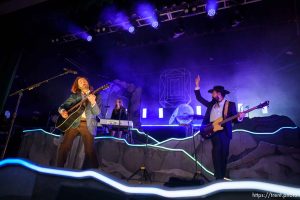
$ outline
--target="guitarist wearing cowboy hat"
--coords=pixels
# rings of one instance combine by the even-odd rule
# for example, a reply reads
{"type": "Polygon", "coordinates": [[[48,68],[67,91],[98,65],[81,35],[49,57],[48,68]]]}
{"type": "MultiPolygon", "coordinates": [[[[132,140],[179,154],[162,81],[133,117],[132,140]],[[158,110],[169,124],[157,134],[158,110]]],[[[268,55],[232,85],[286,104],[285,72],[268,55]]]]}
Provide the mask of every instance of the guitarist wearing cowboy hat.
{"type": "MultiPolygon", "coordinates": [[[[206,125],[212,122],[221,117],[226,118],[224,117],[229,117],[233,116],[237,114],[236,105],[234,102],[229,101],[225,99],[225,96],[231,92],[226,90],[223,86],[216,86],[208,91],[212,95],[212,99],[210,102],[202,97],[200,91],[200,76],[198,75],[195,80],[195,95],[197,100],[207,108],[202,124],[202,125],[206,125]]],[[[229,151],[229,145],[232,138],[232,123],[230,121],[223,125],[224,129],[217,132],[211,137],[212,147],[213,145],[212,152],[212,156],[214,168],[214,175],[216,179],[224,179],[226,172],[226,168],[229,151]]],[[[232,122],[242,121],[245,115],[242,111],[238,116],[237,120],[232,122]]]]}

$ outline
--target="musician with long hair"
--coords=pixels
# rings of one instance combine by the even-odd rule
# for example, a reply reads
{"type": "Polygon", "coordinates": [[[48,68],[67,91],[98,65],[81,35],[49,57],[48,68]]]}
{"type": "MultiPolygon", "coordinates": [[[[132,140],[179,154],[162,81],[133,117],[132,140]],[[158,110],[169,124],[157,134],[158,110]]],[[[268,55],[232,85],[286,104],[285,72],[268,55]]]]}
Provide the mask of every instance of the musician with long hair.
{"type": "MultiPolygon", "coordinates": [[[[117,100],[116,98],[115,106],[112,112],[111,119],[118,120],[127,120],[127,115],[125,107],[124,108],[122,99],[118,98],[117,100]]],[[[115,136],[116,132],[118,132],[118,137],[121,138],[124,130],[124,128],[118,127],[113,127],[112,130],[112,136],[115,136]]]]}
{"type": "Polygon", "coordinates": [[[89,83],[87,78],[83,77],[77,77],[74,82],[71,89],[71,94],[69,98],[60,106],[58,110],[61,116],[66,119],[70,114],[66,111],[79,102],[84,98],[87,97],[87,101],[85,101],[85,110],[81,116],[75,120],[71,127],[65,132],[63,140],[58,150],[57,167],[64,167],[68,154],[72,146],[74,140],[77,135],[81,135],[83,140],[85,153],[85,157],[88,163],[89,167],[93,168],[97,168],[99,165],[97,157],[95,152],[94,145],[94,135],[96,135],[97,125],[96,116],[100,114],[100,109],[101,99],[99,95],[97,96],[91,93],[92,88],[89,83]]]}

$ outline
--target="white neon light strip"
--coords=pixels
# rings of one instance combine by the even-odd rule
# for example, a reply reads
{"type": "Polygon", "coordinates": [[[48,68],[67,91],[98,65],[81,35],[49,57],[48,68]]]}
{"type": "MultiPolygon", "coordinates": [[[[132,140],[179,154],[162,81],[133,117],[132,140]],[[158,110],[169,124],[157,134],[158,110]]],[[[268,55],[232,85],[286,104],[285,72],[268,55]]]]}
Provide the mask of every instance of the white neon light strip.
{"type": "MultiPolygon", "coordinates": [[[[46,134],[51,135],[55,137],[60,137],[60,135],[59,134],[55,134],[44,130],[42,129],[31,129],[29,130],[23,130],[23,134],[24,133],[32,132],[41,131],[46,134]]],[[[146,135],[145,133],[140,131],[136,128],[134,128],[130,129],[138,132],[138,133],[142,135],[146,135]]],[[[149,138],[155,142],[156,143],[160,142],[159,141],[149,135],[148,134],[148,138],[149,138]]],[[[101,137],[106,138],[115,138],[111,136],[102,136],[100,137],[96,137],[94,138],[100,139],[101,137]]]]}
{"type": "MultiPolygon", "coordinates": [[[[140,134],[143,135],[147,135],[147,134],[143,132],[136,128],[134,128],[130,129],[136,131],[140,134]]],[[[149,138],[157,143],[158,141],[159,143],[159,141],[152,137],[148,134],[148,138],[149,138]]]]}
{"type": "Polygon", "coordinates": [[[8,165],[17,165],[25,167],[29,169],[37,172],[46,174],[62,176],[72,178],[80,179],[85,178],[93,178],[99,181],[103,182],[120,191],[131,194],[157,195],[168,198],[203,197],[210,195],[217,192],[226,192],[233,191],[231,192],[242,191],[259,191],[277,193],[286,195],[286,197],[292,196],[295,197],[300,197],[300,187],[294,187],[258,181],[240,181],[222,182],[218,182],[205,186],[195,187],[191,187],[187,189],[183,189],[181,188],[176,190],[172,189],[168,189],[165,187],[159,187],[151,186],[153,187],[133,186],[123,182],[119,182],[116,180],[107,176],[99,171],[99,172],[88,170],[90,171],[79,171],[81,172],[74,171],[51,168],[41,167],[21,159],[6,159],[1,161],[0,162],[0,167],[8,165]]]}
{"type": "MultiPolygon", "coordinates": [[[[243,129],[236,129],[232,131],[234,132],[244,132],[252,134],[261,135],[270,135],[275,134],[284,129],[296,129],[299,127],[282,127],[276,130],[277,131],[269,132],[254,132],[243,129]]],[[[170,138],[166,140],[156,143],[155,145],[160,145],[162,144],[173,140],[178,141],[182,141],[193,138],[193,136],[188,136],[190,137],[180,138],[170,138]]],[[[194,137],[198,135],[201,132],[199,131],[194,134],[194,137]]]]}
{"type": "Polygon", "coordinates": [[[257,135],[270,135],[275,134],[284,129],[296,129],[299,127],[280,127],[282,128],[278,128],[276,131],[270,132],[253,132],[248,130],[242,129],[236,129],[232,131],[234,132],[244,132],[257,135]]]}

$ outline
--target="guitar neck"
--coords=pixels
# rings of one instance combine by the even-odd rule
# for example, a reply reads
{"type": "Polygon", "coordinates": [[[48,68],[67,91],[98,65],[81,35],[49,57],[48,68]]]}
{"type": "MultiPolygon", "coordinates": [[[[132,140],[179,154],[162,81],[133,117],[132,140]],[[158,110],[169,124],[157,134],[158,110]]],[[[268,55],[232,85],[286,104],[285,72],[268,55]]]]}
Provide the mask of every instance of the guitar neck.
{"type": "MultiPolygon", "coordinates": [[[[228,118],[227,118],[220,123],[221,125],[233,120],[237,118],[238,118],[238,114],[237,114],[233,116],[232,116],[228,118]]],[[[250,112],[258,108],[257,107],[257,106],[254,107],[249,109],[245,111],[242,112],[245,113],[245,114],[250,112]]]]}

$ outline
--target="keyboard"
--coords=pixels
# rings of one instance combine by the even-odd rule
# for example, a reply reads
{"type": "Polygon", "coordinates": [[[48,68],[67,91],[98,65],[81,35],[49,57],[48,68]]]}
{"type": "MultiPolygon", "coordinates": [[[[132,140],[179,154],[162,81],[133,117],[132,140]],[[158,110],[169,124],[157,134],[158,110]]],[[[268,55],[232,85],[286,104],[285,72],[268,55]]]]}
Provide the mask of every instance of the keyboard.
{"type": "Polygon", "coordinates": [[[131,127],[132,129],[133,125],[133,121],[124,120],[120,120],[106,119],[100,119],[100,120],[97,124],[97,126],[109,125],[116,126],[127,127],[131,127]]]}

